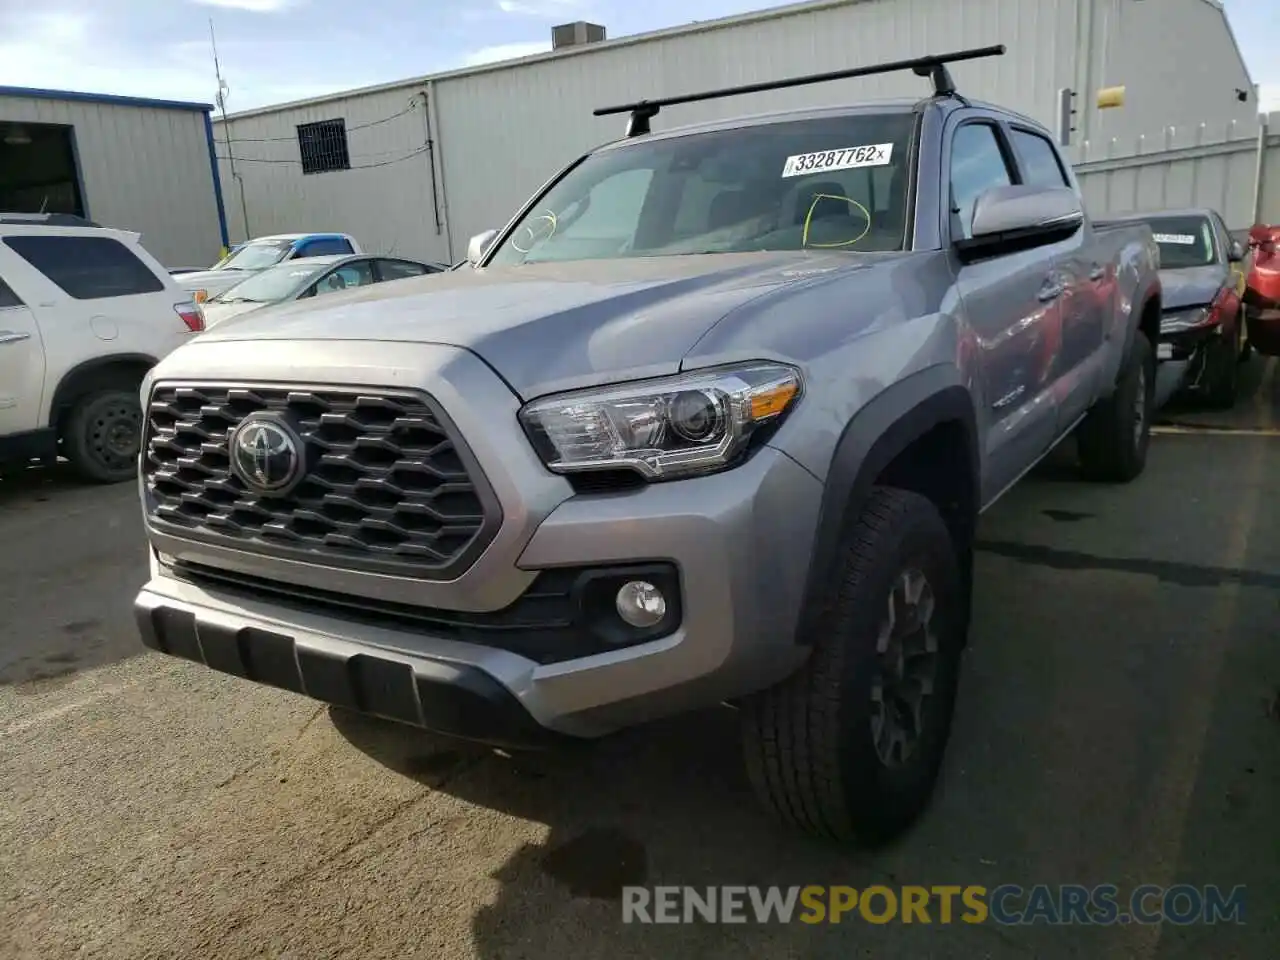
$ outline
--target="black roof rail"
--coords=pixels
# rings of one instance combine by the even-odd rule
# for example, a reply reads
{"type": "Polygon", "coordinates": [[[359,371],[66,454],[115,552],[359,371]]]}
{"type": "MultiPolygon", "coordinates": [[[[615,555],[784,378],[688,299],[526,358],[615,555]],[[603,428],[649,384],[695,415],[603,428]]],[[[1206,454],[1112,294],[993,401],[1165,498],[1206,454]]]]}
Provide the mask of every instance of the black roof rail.
{"type": "Polygon", "coordinates": [[[918,76],[931,78],[935,97],[957,96],[956,88],[946,64],[1005,55],[1006,47],[1002,44],[862,67],[751,84],[697,93],[637,102],[595,109],[592,115],[601,116],[630,113],[626,134],[627,138],[651,133],[650,121],[663,107],[845,79],[911,70],[918,76]]]}
{"type": "Polygon", "coordinates": [[[42,213],[0,212],[0,224],[53,226],[60,227],[80,227],[101,228],[101,224],[72,214],[58,213],[42,213]]]}

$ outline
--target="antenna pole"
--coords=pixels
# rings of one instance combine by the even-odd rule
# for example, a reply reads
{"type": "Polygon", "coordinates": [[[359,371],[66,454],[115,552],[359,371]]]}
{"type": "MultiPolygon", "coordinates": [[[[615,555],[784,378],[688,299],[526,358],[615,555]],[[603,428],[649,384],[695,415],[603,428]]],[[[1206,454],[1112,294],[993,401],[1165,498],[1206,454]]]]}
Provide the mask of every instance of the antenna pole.
{"type": "Polygon", "coordinates": [[[236,168],[231,144],[230,129],[227,119],[226,104],[226,95],[229,89],[222,76],[216,45],[213,18],[209,17],[209,23],[212,49],[216,78],[218,83],[217,102],[223,123],[224,141],[231,177],[236,181],[240,197],[246,241],[251,237],[244,183],[236,168]]]}

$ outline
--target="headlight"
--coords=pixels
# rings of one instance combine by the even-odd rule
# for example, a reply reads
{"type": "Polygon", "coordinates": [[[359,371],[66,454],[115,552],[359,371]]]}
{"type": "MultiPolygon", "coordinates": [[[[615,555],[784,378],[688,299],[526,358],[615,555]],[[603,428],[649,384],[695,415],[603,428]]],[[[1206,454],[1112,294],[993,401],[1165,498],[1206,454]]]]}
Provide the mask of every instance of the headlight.
{"type": "Polygon", "coordinates": [[[1211,318],[1210,307],[1204,306],[1189,309],[1166,312],[1161,321],[1161,330],[1166,333],[1193,329],[1208,324],[1211,318]]]}
{"type": "Polygon", "coordinates": [[[519,416],[534,446],[550,470],[561,473],[598,470],[630,469],[653,481],[711,472],[729,466],[744,451],[752,434],[786,414],[800,395],[802,384],[798,370],[780,363],[756,363],[712,369],[614,387],[587,390],[547,397],[527,404],[519,416]]]}

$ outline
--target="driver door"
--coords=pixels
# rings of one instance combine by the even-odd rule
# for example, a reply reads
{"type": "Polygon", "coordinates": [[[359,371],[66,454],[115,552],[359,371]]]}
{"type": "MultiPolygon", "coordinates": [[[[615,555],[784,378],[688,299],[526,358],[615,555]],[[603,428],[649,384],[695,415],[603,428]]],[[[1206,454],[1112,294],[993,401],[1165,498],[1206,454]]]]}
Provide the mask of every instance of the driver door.
{"type": "MultiPolygon", "coordinates": [[[[956,261],[956,280],[968,326],[978,345],[973,377],[980,390],[978,408],[986,468],[983,472],[982,504],[989,504],[1048,451],[1056,436],[1057,410],[1052,388],[1054,347],[1061,323],[1061,297],[1064,287],[1051,247],[1038,247],[964,263],[956,261]]],[[[950,234],[953,240],[969,237],[975,205],[985,191],[1019,182],[1020,177],[1014,153],[1001,124],[994,118],[962,119],[950,136],[948,189],[952,198],[950,234]]]]}

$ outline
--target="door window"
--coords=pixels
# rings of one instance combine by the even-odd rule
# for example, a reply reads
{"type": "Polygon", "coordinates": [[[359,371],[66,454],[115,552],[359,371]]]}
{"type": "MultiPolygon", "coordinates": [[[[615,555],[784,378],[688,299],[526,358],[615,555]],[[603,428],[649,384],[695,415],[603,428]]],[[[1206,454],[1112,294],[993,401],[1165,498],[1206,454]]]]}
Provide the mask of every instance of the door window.
{"type": "Polygon", "coordinates": [[[0,309],[10,308],[23,306],[23,302],[1,278],[0,280],[0,309]]]}
{"type": "Polygon", "coordinates": [[[1054,146],[1041,135],[1020,129],[1014,129],[1012,137],[1020,159],[1024,183],[1042,187],[1059,187],[1070,186],[1060,163],[1054,146]]]}
{"type": "Polygon", "coordinates": [[[378,260],[377,264],[379,274],[382,280],[386,281],[422,275],[429,272],[424,265],[410,261],[394,260],[378,260]]]}
{"type": "Polygon", "coordinates": [[[305,241],[300,245],[296,257],[312,257],[349,254],[353,252],[348,242],[342,238],[318,238],[305,241]]]}
{"type": "Polygon", "coordinates": [[[165,289],[164,283],[123,244],[113,238],[39,235],[19,235],[5,238],[5,243],[71,297],[82,300],[100,299],[160,292],[165,289]]]}
{"type": "Polygon", "coordinates": [[[319,280],[314,288],[318,295],[340,291],[346,289],[372,284],[374,282],[370,261],[359,261],[354,263],[346,264],[334,270],[319,280]]]}
{"type": "Polygon", "coordinates": [[[954,235],[968,239],[972,234],[971,230],[974,207],[980,195],[991,188],[1011,185],[1013,181],[1007,161],[1001,147],[995,127],[984,123],[969,123],[958,128],[953,136],[951,160],[950,183],[955,223],[954,235]]]}

